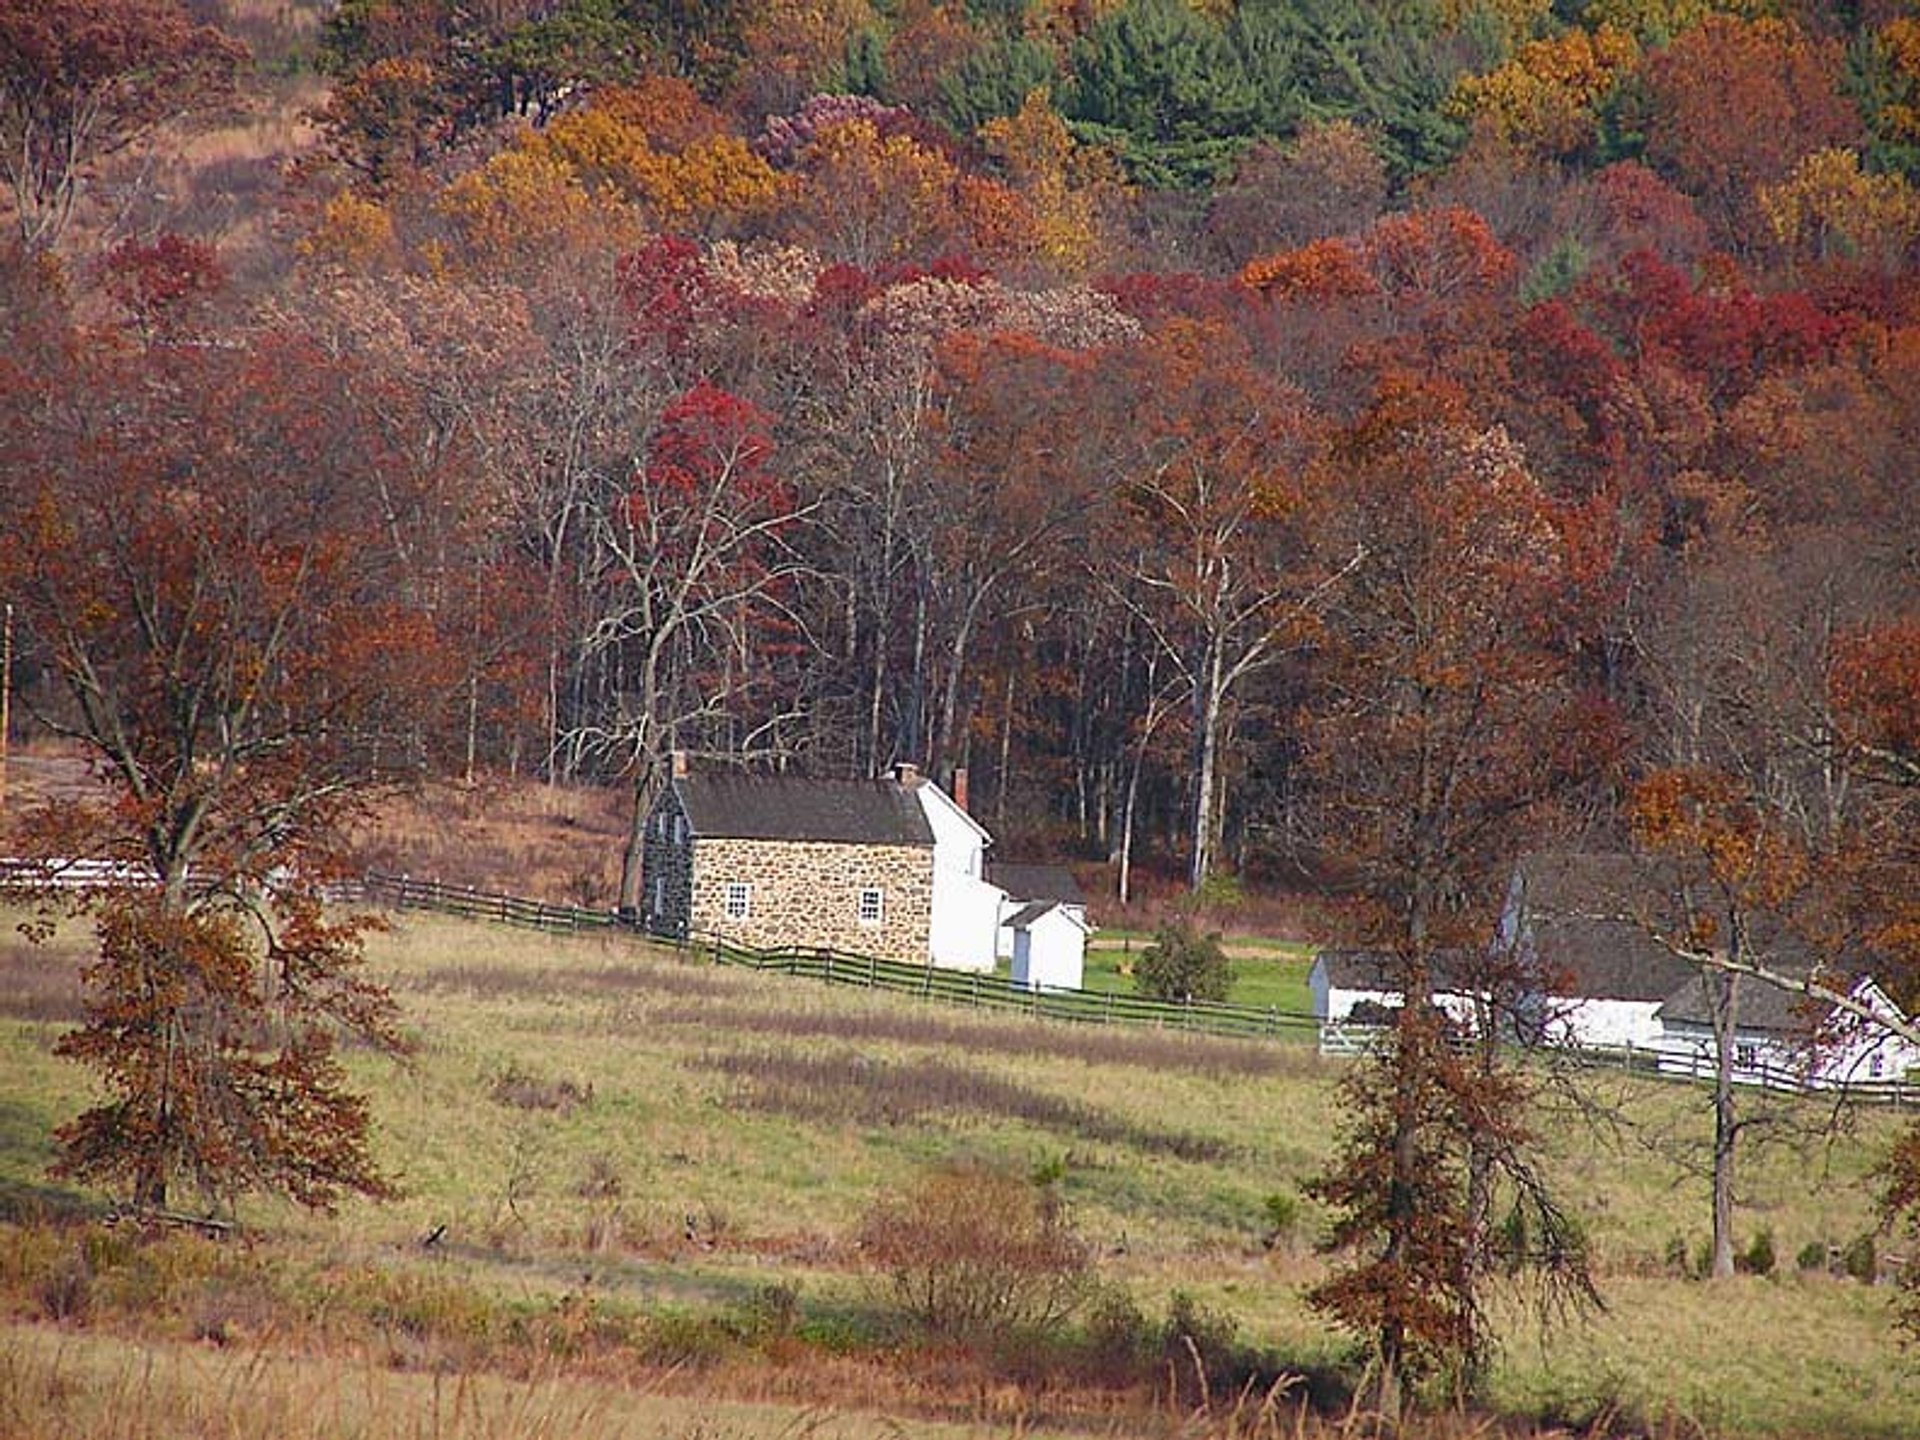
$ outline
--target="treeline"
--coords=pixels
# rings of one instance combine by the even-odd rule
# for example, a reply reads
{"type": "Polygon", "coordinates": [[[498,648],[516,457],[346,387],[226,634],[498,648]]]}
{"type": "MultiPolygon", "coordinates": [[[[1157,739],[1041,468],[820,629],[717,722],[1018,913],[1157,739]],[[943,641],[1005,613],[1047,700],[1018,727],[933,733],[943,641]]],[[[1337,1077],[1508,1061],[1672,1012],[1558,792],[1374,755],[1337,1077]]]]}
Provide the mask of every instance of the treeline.
{"type": "MultiPolygon", "coordinates": [[[[216,451],[229,484],[301,488],[363,474],[387,513],[341,531],[375,547],[434,638],[436,702],[378,737],[390,764],[623,778],[645,795],[667,748],[857,775],[902,759],[971,772],[977,809],[1014,842],[1174,864],[1196,885],[1212,870],[1301,865],[1351,876],[1360,812],[1395,798],[1380,746],[1408,743],[1396,707],[1450,688],[1512,751],[1481,759],[1554,796],[1562,827],[1618,840],[1630,785],[1658,767],[1734,764],[1810,833],[1835,833],[1858,793],[1834,772],[1841,753],[1901,754],[1914,706],[1897,667],[1917,614],[1911,436],[1920,419],[1912,151],[1920,27],[1900,16],[1813,6],[1760,15],[1673,4],[1456,4],[714,5],[346,0],[288,54],[328,77],[311,115],[319,136],[239,227],[208,234],[164,199],[108,186],[114,154],[172,143],[181,110],[217,111],[262,85],[237,43],[158,2],[9,4],[3,22],[18,248],[6,273],[8,448],[14,480],[67,465],[94,487],[207,485],[216,451]],[[79,126],[83,100],[118,124],[79,126]]],[[[245,7],[205,5],[202,19],[274,40],[245,7]]],[[[22,678],[49,657],[26,637],[22,678]]]]}

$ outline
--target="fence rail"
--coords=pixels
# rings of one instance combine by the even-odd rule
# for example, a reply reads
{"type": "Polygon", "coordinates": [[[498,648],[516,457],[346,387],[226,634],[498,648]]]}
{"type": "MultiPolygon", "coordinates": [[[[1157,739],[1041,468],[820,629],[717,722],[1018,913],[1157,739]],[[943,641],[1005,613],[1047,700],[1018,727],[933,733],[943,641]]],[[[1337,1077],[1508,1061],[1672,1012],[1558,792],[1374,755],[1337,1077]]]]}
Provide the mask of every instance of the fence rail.
{"type": "MultiPolygon", "coordinates": [[[[751,948],[708,933],[669,941],[687,955],[715,963],[912,996],[973,1008],[1022,1013],[1059,1021],[1143,1026],[1234,1038],[1286,1038],[1310,1042],[1319,1028],[1312,1016],[1267,1008],[1198,1002],[1175,1004],[1116,993],[1017,987],[1002,975],[949,970],[809,947],[751,948]]],[[[374,871],[359,886],[338,888],[333,898],[405,909],[423,909],[558,932],[610,930],[639,934],[612,912],[556,905],[374,871]]]]}
{"type": "Polygon", "coordinates": [[[557,934],[624,928],[613,912],[550,903],[374,870],[358,882],[330,887],[327,898],[346,903],[360,902],[400,909],[423,909],[533,928],[557,934]]]}
{"type": "MultiPolygon", "coordinates": [[[[1020,1013],[1064,1022],[1150,1027],[1232,1038],[1312,1041],[1324,1055],[1351,1056],[1366,1053],[1383,1033],[1379,1027],[1319,1021],[1311,1015],[1266,1008],[1204,1002],[1175,1004],[1112,992],[1017,987],[998,974],[948,970],[808,947],[754,948],[709,933],[674,942],[683,953],[721,964],[912,996],[978,1009],[1020,1013]]],[[[615,912],[553,903],[373,870],[359,880],[328,887],[329,900],[426,910],[558,933],[606,932],[641,935],[615,912]]],[[[1738,1072],[1735,1080],[1744,1087],[1897,1105],[1920,1105],[1920,1084],[1902,1080],[1835,1081],[1786,1066],[1764,1064],[1738,1072]]],[[[1713,1080],[1712,1062],[1696,1053],[1652,1047],[1566,1047],[1555,1052],[1578,1066],[1627,1070],[1655,1078],[1697,1083],[1713,1080]]],[[[36,862],[0,858],[0,890],[11,884],[94,888],[144,883],[144,877],[115,862],[79,860],[36,862]]]]}

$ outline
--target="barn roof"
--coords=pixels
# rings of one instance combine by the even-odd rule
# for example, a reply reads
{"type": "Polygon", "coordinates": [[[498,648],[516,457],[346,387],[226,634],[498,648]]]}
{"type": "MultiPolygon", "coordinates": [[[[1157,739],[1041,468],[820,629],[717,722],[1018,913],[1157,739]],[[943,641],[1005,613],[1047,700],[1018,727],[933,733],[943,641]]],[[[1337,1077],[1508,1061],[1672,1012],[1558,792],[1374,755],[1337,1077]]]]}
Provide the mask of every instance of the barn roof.
{"type": "Polygon", "coordinates": [[[768,775],[694,773],[674,778],[671,785],[696,838],[729,838],[926,847],[932,847],[935,838],[915,791],[891,779],[847,780],[768,775]]]}
{"type": "MultiPolygon", "coordinates": [[[[1398,993],[1405,974],[1403,958],[1391,951],[1364,949],[1331,949],[1319,951],[1315,959],[1324,969],[1331,984],[1341,990],[1398,993]]],[[[1439,989],[1466,992],[1472,969],[1471,958],[1462,952],[1447,951],[1435,954],[1430,961],[1433,984],[1439,989]]]]}
{"type": "Polygon", "coordinates": [[[1003,890],[1012,898],[1027,901],[1043,900],[1085,906],[1086,900],[1071,870],[1067,866],[1037,863],[993,861],[988,865],[987,881],[1003,890]]]}
{"type": "Polygon", "coordinates": [[[1530,857],[1520,868],[1524,912],[1534,954],[1549,993],[1592,999],[1659,1002],[1673,994],[1695,974],[1695,967],[1656,941],[1644,920],[1661,889],[1652,868],[1638,858],[1625,854],[1557,852],[1530,857]]]}
{"type": "MultiPolygon", "coordinates": [[[[1740,1031],[1779,1034],[1807,1033],[1832,1007],[1763,982],[1749,979],[1741,981],[1738,996],[1736,1028],[1740,1031]]],[[[1690,1024],[1708,1028],[1711,1024],[1704,977],[1697,973],[1664,1001],[1657,1014],[1664,1023],[1690,1024]]]]}

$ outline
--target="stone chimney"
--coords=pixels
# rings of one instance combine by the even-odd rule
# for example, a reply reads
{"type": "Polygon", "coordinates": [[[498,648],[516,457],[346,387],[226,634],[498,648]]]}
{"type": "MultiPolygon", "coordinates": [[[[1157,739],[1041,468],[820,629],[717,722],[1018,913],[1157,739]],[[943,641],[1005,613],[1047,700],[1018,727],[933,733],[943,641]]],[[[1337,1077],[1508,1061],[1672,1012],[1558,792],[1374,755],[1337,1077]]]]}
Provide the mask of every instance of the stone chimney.
{"type": "Polygon", "coordinates": [[[969,812],[969,783],[968,768],[957,766],[952,775],[952,798],[957,807],[963,812],[969,812]]]}
{"type": "Polygon", "coordinates": [[[672,779],[682,779],[687,777],[689,772],[689,759],[688,752],[682,749],[675,749],[670,752],[670,774],[672,779]]]}
{"type": "Polygon", "coordinates": [[[917,764],[907,761],[899,761],[894,765],[894,779],[900,787],[910,789],[919,785],[922,779],[917,764]]]}

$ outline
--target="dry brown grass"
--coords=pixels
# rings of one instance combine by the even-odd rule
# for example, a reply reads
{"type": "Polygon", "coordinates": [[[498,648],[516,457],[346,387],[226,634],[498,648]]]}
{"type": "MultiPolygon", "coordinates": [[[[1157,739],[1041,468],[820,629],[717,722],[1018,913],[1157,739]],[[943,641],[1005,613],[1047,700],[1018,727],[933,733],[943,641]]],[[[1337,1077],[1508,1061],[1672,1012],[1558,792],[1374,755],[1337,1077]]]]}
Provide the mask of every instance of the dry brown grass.
{"type": "Polygon", "coordinates": [[[1063,1139],[1121,1145],[1142,1153],[1198,1162],[1221,1161],[1239,1148],[1219,1138],[1123,1121],[1095,1107],[989,1074],[976,1067],[927,1058],[891,1062],[854,1051],[823,1055],[786,1050],[736,1051],[702,1057],[698,1065],[741,1082],[733,1102],[745,1108],[818,1122],[836,1120],[883,1126],[933,1124],[964,1126],[991,1120],[1017,1120],[1051,1131],[1063,1139]]]}
{"type": "Polygon", "coordinates": [[[414,793],[391,798],[355,835],[355,852],[363,866],[560,903],[610,908],[616,897],[620,856],[626,835],[628,796],[615,788],[550,786],[529,780],[485,776],[473,788],[442,781],[429,782],[414,793]]]}

